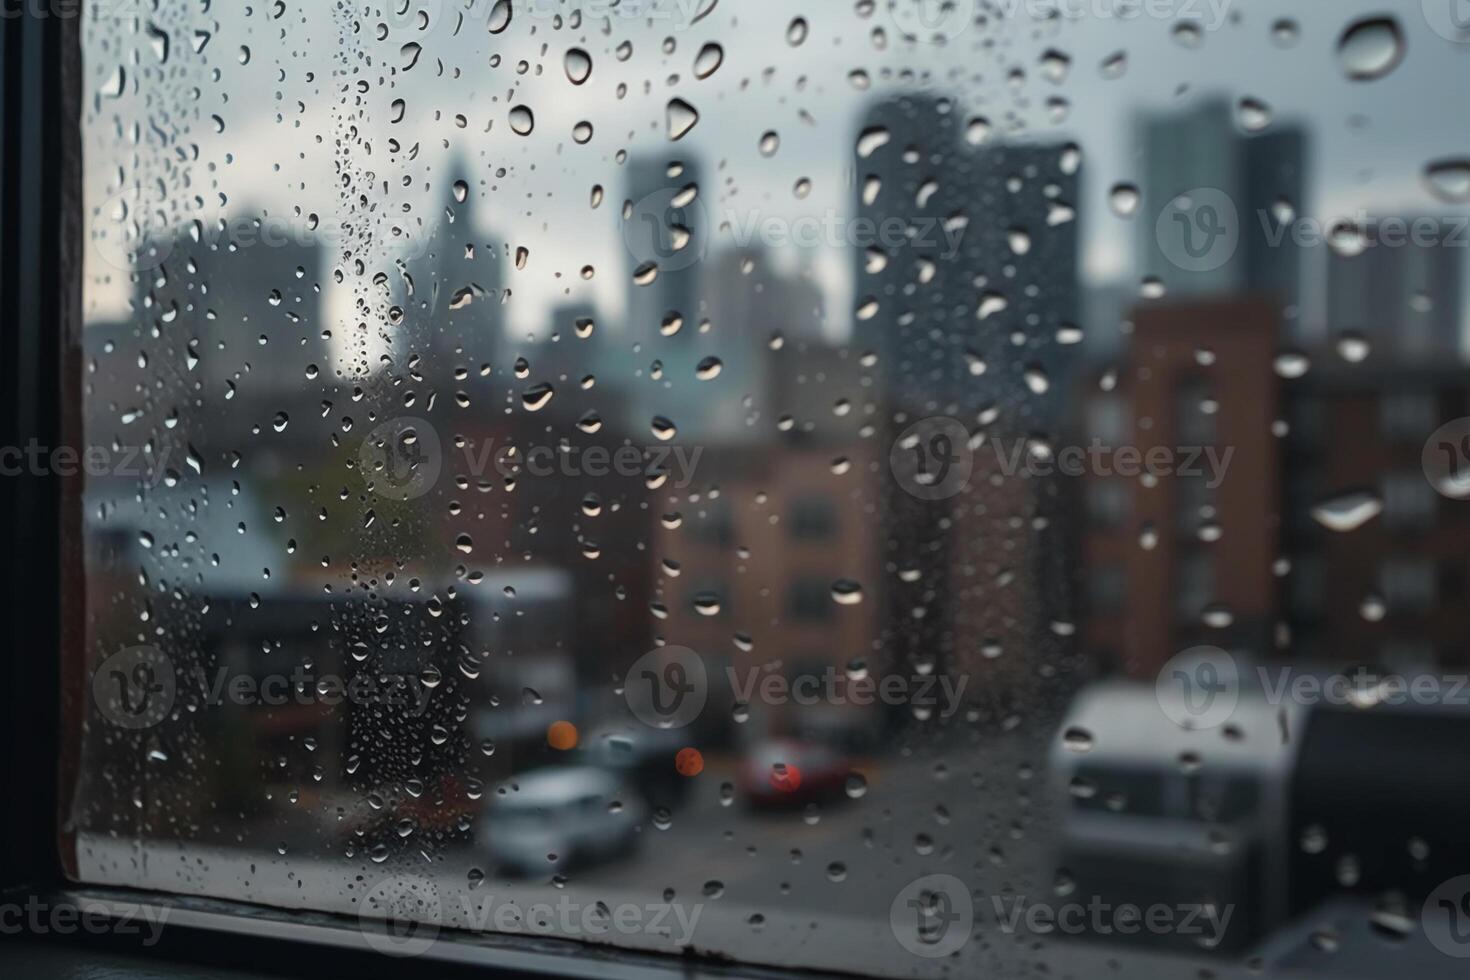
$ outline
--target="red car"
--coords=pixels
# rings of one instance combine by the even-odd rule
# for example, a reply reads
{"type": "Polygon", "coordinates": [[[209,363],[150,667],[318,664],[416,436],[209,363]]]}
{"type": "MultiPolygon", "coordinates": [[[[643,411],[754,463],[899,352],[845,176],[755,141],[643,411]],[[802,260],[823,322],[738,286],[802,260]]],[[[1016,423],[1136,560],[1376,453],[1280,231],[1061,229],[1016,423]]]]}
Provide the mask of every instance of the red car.
{"type": "Polygon", "coordinates": [[[774,808],[803,806],[809,803],[841,797],[851,768],[846,758],[826,746],[789,739],[774,739],[760,743],[749,750],[742,761],[739,776],[741,793],[748,806],[755,808],[774,808]]]}

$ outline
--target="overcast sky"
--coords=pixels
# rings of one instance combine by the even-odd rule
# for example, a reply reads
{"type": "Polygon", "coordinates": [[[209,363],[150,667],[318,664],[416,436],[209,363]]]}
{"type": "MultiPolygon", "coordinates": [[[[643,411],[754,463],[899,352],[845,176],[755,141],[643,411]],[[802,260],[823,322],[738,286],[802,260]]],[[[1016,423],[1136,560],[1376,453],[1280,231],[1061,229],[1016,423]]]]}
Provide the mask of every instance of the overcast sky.
{"type": "MultiPolygon", "coordinates": [[[[1347,79],[1335,49],[1344,25],[1384,7],[1353,0],[1327,4],[1248,0],[1148,0],[1140,17],[1106,16],[1111,0],[1064,0],[1080,17],[1043,23],[1029,16],[1042,0],[996,0],[1003,13],[941,45],[904,43],[884,0],[865,18],[850,0],[795,4],[787,0],[723,0],[691,26],[684,0],[659,0],[666,17],[551,17],[552,0],[521,4],[503,32],[483,0],[458,17],[465,0],[409,2],[403,14],[365,16],[357,33],[334,4],[291,0],[277,19],[274,4],[164,4],[155,21],[91,21],[86,44],[91,96],[85,125],[89,201],[137,186],[187,212],[197,199],[206,214],[317,212],[327,225],[345,215],[333,160],[347,157],[360,174],[348,197],[364,196],[394,220],[437,221],[449,197],[443,163],[456,152],[477,168],[484,238],[531,250],[526,268],[511,275],[513,330],[539,330],[550,304],[589,300],[616,318],[628,287],[619,216],[624,174],[617,153],[702,159],[706,208],[791,218],[850,212],[853,147],[858,115],[876,97],[917,90],[948,93],[1016,139],[1079,143],[1084,149],[1083,266],[1091,284],[1128,278],[1138,232],[1106,209],[1109,186],[1143,179],[1132,136],[1136,118],[1213,93],[1264,100],[1278,121],[1311,122],[1308,214],[1444,212],[1424,188],[1422,169],[1428,160],[1470,155],[1463,124],[1450,114],[1461,94],[1446,88],[1451,59],[1470,56],[1470,47],[1436,35],[1413,2],[1400,15],[1407,57],[1388,77],[1365,83],[1347,79]],[[677,145],[665,137],[665,105],[676,96],[698,109],[701,122],[677,145]],[[593,73],[579,86],[565,76],[565,51],[574,45],[590,53],[593,73]],[[695,78],[695,57],[709,41],[723,45],[724,63],[709,78],[695,78]],[[1172,10],[1205,26],[1196,45],[1181,42],[1174,32],[1180,18],[1149,15],[1172,10]],[[525,137],[511,132],[509,114],[515,104],[532,107],[536,126],[525,137]],[[1050,79],[1040,60],[1052,48],[1071,58],[1064,79],[1050,79]],[[1294,45],[1274,40],[1272,23],[1288,14],[1300,24],[1294,45]],[[1104,78],[1099,65],[1120,50],[1127,58],[1122,78],[1104,78]],[[788,43],[789,22],[799,9],[809,24],[802,44],[788,43]],[[342,149],[354,125],[371,141],[373,153],[342,149]],[[767,130],[781,135],[779,152],[767,159],[757,148],[767,130]],[[573,127],[585,119],[594,129],[586,146],[572,142],[573,127]],[[593,184],[605,185],[608,199],[594,212],[588,202],[593,184]],[[861,92],[848,81],[853,70],[867,71],[872,87],[861,92]],[[390,160],[389,138],[420,152],[390,160]],[[1053,119],[1046,102],[1067,99],[1066,118],[1053,119]],[[799,201],[792,188],[803,177],[812,181],[810,195],[799,201]],[[587,264],[598,271],[589,282],[577,274],[587,264]],[[122,96],[109,97],[123,69],[122,96]],[[377,24],[393,21],[380,41],[377,24]]],[[[832,247],[809,258],[835,320],[850,309],[850,254],[832,247]]],[[[91,317],[118,317],[132,288],[116,271],[93,262],[88,296],[91,317]]],[[[328,314],[345,315],[352,307],[328,287],[328,314]]],[[[776,259],[794,270],[800,258],[788,247],[776,259]]]]}

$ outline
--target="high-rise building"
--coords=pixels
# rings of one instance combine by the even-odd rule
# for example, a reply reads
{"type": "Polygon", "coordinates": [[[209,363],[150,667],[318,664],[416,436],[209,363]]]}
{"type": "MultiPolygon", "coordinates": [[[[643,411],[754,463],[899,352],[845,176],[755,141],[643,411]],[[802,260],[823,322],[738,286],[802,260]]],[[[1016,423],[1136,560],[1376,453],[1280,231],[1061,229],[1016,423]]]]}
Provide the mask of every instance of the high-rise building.
{"type": "Polygon", "coordinates": [[[478,364],[490,363],[496,378],[509,377],[510,364],[502,363],[506,349],[504,304],[508,265],[515,261],[504,242],[498,242],[484,220],[483,188],[474,168],[459,155],[445,165],[446,180],[437,183],[443,196],[438,222],[416,254],[404,261],[405,281],[399,285],[404,322],[389,334],[396,336],[402,351],[393,358],[402,370],[404,353],[418,356],[419,371],[432,370],[439,387],[448,385],[453,368],[466,366],[466,358],[472,356],[478,364]]]}
{"type": "Polygon", "coordinates": [[[1279,224],[1282,216],[1302,212],[1309,140],[1303,127],[1280,121],[1260,134],[1247,134],[1237,127],[1230,104],[1214,97],[1181,111],[1143,117],[1139,124],[1143,171],[1141,203],[1137,220],[1143,275],[1159,277],[1172,297],[1257,295],[1280,307],[1298,302],[1303,274],[1303,254],[1297,239],[1279,224]],[[1225,215],[1221,215],[1221,231],[1235,235],[1234,251],[1216,266],[1199,269],[1181,268],[1162,246],[1156,221],[1175,199],[1200,190],[1222,192],[1235,210],[1237,228],[1224,228],[1225,215]]]}
{"type": "Polygon", "coordinates": [[[700,327],[708,316],[701,292],[707,251],[711,243],[713,188],[704,185],[700,164],[679,154],[659,154],[629,159],[625,189],[623,237],[627,258],[626,317],[617,341],[633,355],[637,374],[626,408],[630,428],[647,432],[654,417],[669,419],[684,433],[704,432],[718,408],[694,388],[695,373],[710,344],[700,327]]]}
{"type": "Polygon", "coordinates": [[[1422,215],[1372,223],[1359,230],[1366,246],[1352,254],[1339,250],[1329,250],[1327,282],[1328,319],[1335,335],[1351,332],[1367,338],[1379,356],[1422,362],[1464,358],[1466,351],[1462,326],[1464,294],[1464,250],[1455,239],[1464,229],[1447,219],[1422,215]]]}
{"type": "MultiPolygon", "coordinates": [[[[883,380],[881,445],[892,447],[903,430],[924,418],[947,416],[991,440],[1055,434],[1075,357],[1069,349],[1080,336],[1078,275],[1079,153],[1067,145],[1001,142],[982,122],[966,120],[954,100],[930,96],[907,96],[873,105],[860,125],[854,162],[856,214],[875,240],[855,253],[854,348],[877,355],[876,376],[883,380]]],[[[892,569],[925,569],[920,591],[885,580],[885,646],[898,658],[934,660],[938,668],[978,669],[996,643],[1036,650],[1037,636],[1056,638],[1046,624],[1064,618],[1069,580],[1062,561],[1050,562],[1039,535],[1019,530],[1050,517],[1050,534],[1064,536],[1052,479],[1004,473],[978,457],[969,483],[946,501],[920,500],[885,480],[884,525],[891,530],[884,559],[892,569]],[[912,614],[919,602],[926,607],[922,619],[912,614]]]]}

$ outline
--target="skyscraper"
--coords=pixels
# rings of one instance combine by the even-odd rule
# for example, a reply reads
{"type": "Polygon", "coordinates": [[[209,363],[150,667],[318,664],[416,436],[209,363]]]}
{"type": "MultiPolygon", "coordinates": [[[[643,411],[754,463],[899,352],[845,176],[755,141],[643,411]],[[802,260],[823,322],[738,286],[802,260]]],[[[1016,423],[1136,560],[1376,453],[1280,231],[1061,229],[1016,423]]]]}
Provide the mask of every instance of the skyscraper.
{"type": "Polygon", "coordinates": [[[1143,275],[1159,277],[1172,297],[1190,297],[1250,294],[1263,297],[1279,307],[1297,302],[1301,290],[1303,255],[1292,234],[1280,234],[1280,218],[1305,208],[1304,185],[1309,140],[1303,128],[1280,121],[1263,133],[1250,135],[1237,128],[1229,103],[1212,97],[1182,111],[1143,117],[1139,125],[1143,157],[1142,201],[1137,224],[1143,275]],[[1181,268],[1162,246],[1157,221],[1171,203],[1182,195],[1203,190],[1221,192],[1234,208],[1236,227],[1221,229],[1235,236],[1234,251],[1224,260],[1201,269],[1181,268]]]}
{"type": "Polygon", "coordinates": [[[1352,332],[1363,335],[1381,355],[1422,362],[1463,358],[1465,349],[1461,320],[1464,297],[1463,228],[1444,218],[1420,215],[1386,222],[1375,222],[1360,230],[1367,245],[1355,255],[1329,249],[1327,277],[1328,320],[1335,335],[1352,332]]]}

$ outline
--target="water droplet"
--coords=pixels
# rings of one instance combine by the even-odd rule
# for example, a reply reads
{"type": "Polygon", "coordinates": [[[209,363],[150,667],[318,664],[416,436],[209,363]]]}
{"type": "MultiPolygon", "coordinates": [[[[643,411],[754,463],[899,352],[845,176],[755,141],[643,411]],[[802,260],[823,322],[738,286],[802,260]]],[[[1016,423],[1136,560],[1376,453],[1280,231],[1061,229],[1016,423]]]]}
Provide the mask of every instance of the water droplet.
{"type": "Polygon", "coordinates": [[[724,55],[723,48],[717,43],[710,42],[704,45],[697,55],[694,65],[694,73],[697,79],[707,79],[720,68],[723,62],[724,55]]]}
{"type": "Polygon", "coordinates": [[[527,411],[535,412],[543,408],[552,400],[554,393],[554,387],[548,383],[541,383],[528,388],[523,394],[523,404],[527,411]]]}
{"type": "Polygon", "coordinates": [[[1336,347],[1339,354],[1343,359],[1351,363],[1360,363],[1365,360],[1371,352],[1371,344],[1365,335],[1356,331],[1348,331],[1341,334],[1337,340],[1336,347]]]}
{"type": "Polygon", "coordinates": [[[862,587],[857,581],[849,579],[839,579],[832,584],[831,593],[834,600],[840,605],[851,606],[861,604],[863,597],[862,587]]]}
{"type": "Polygon", "coordinates": [[[1185,48],[1198,48],[1203,42],[1203,34],[1200,26],[1196,21],[1186,20],[1176,24],[1171,33],[1173,40],[1185,48]]]}
{"type": "Polygon", "coordinates": [[[1459,158],[1431,162],[1425,169],[1425,180],[1431,192],[1442,199],[1454,203],[1463,203],[1470,202],[1470,159],[1459,158]]]}
{"type": "Polygon", "coordinates": [[[699,113],[692,105],[682,99],[675,97],[667,103],[666,116],[667,138],[671,141],[677,141],[690,132],[699,121],[699,113]]]}
{"type": "Polygon", "coordinates": [[[1049,81],[1058,84],[1064,81],[1071,65],[1071,59],[1061,52],[1051,48],[1042,55],[1040,63],[1042,76],[1049,81]]]}
{"type": "Polygon", "coordinates": [[[1263,101],[1255,98],[1247,97],[1241,99],[1237,106],[1237,120],[1242,129],[1252,133],[1262,131],[1272,123],[1272,109],[1263,101]]]}
{"type": "Polygon", "coordinates": [[[504,31],[511,24],[513,12],[511,0],[497,0],[487,19],[487,29],[490,34],[498,34],[504,31]]]}
{"type": "Polygon", "coordinates": [[[1070,751],[1081,753],[1089,752],[1093,747],[1095,740],[1093,734],[1085,728],[1073,726],[1064,731],[1063,744],[1070,751]]]}
{"type": "Polygon", "coordinates": [[[1397,19],[1385,16],[1361,19],[1348,26],[1339,39],[1337,50],[1338,59],[1343,70],[1350,79],[1364,81],[1380,78],[1392,71],[1402,60],[1405,46],[1397,19]]]}
{"type": "Polygon", "coordinates": [[[533,111],[527,106],[523,104],[512,107],[509,114],[509,121],[512,131],[519,135],[525,136],[533,131],[535,122],[533,111]]]}
{"type": "Polygon", "coordinates": [[[586,82],[591,75],[593,64],[590,55],[584,50],[576,46],[567,50],[564,59],[564,66],[567,77],[574,85],[580,85],[586,82]]]}
{"type": "Polygon", "coordinates": [[[1297,351],[1283,351],[1277,355],[1273,363],[1273,367],[1277,375],[1283,379],[1292,380],[1300,378],[1306,375],[1310,369],[1311,363],[1307,355],[1297,351]]]}
{"type": "Polygon", "coordinates": [[[891,134],[887,128],[879,126],[865,128],[860,134],[856,144],[856,152],[859,158],[867,158],[891,140],[891,134]]]}
{"type": "Polygon", "coordinates": [[[1140,202],[1140,193],[1134,185],[1123,183],[1114,185],[1111,190],[1109,200],[1114,213],[1121,217],[1131,217],[1136,211],[1140,202]]]}
{"type": "Polygon", "coordinates": [[[1366,491],[1354,491],[1331,498],[1316,505],[1311,512],[1313,518],[1324,527],[1332,531],[1345,532],[1356,530],[1378,515],[1382,510],[1382,501],[1375,495],[1366,491]]]}

